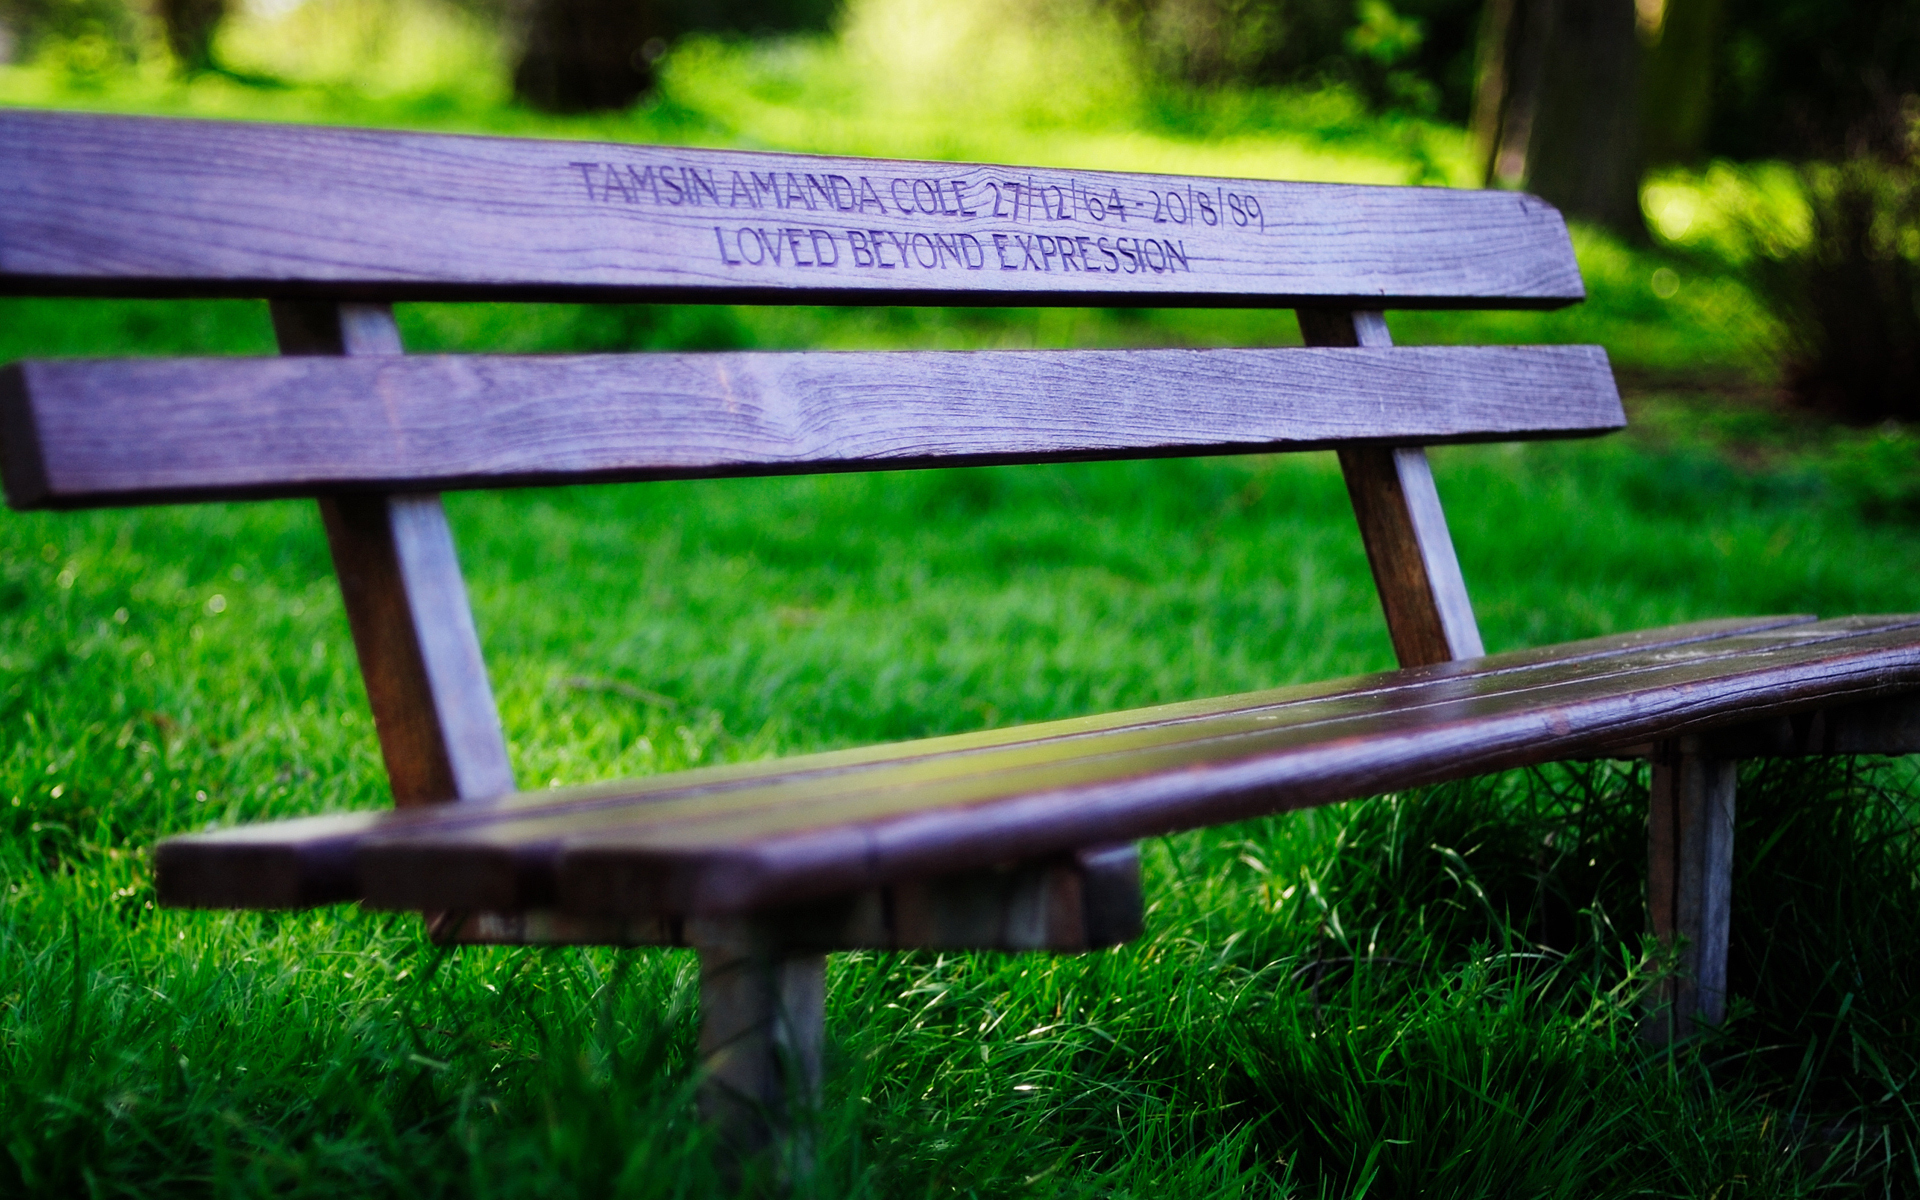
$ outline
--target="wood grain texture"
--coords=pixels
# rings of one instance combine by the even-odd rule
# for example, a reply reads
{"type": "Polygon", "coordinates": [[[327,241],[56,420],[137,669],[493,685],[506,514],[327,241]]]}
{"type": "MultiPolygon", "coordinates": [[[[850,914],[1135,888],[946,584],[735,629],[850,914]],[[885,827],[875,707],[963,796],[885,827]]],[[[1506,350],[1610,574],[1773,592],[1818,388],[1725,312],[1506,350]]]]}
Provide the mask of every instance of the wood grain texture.
{"type": "MultiPolygon", "coordinates": [[[[786,949],[807,951],[904,950],[1081,952],[1126,943],[1142,933],[1144,906],[1137,845],[1093,847],[1074,854],[918,879],[782,908],[763,917],[786,949]]],[[[446,921],[437,940],[455,943],[566,944],[688,946],[686,922],[679,918],[580,916],[547,908],[511,913],[477,913],[446,921]]]]}
{"type": "MultiPolygon", "coordinates": [[[[399,814],[366,830],[356,851],[366,902],[392,907],[513,908],[555,903],[571,912],[628,915],[733,911],[1229,820],[1604,749],[1614,743],[1674,736],[1840,700],[1862,699],[1920,685],[1920,626],[1909,619],[1820,623],[1577,662],[1429,680],[1415,687],[1339,694],[933,756],[898,761],[722,788],[640,786],[624,803],[611,788],[558,812],[502,806],[499,820],[449,825],[399,814]]],[[[215,842],[188,838],[167,845],[197,845],[200,871],[218,871],[215,842]]]]}
{"type": "Polygon", "coordinates": [[[514,791],[514,778],[444,510],[437,495],[395,496],[377,495],[322,497],[321,510],[395,802],[399,806],[485,799],[514,791]]]}
{"type": "Polygon", "coordinates": [[[1300,300],[1370,307],[1559,307],[1585,296],[1563,221],[1551,205],[1518,193],[1195,178],[74,114],[0,110],[0,292],[24,294],[323,296],[351,299],[582,298],[771,303],[1104,304],[1291,304],[1300,300]]]}
{"type": "MultiPolygon", "coordinates": [[[[1420,446],[1353,446],[1340,448],[1340,461],[1398,661],[1406,668],[1483,655],[1484,649],[1425,451],[1420,446]]],[[[1380,312],[1300,309],[1297,317],[1308,346],[1386,348],[1392,343],[1384,317],[1380,312]]]]}
{"type": "MultiPolygon", "coordinates": [[[[395,802],[399,806],[488,798],[513,791],[514,781],[449,528],[438,495],[358,494],[321,498],[320,508],[395,802]]],[[[280,302],[270,308],[283,355],[397,357],[403,348],[390,311],[383,305],[280,302]]]]}
{"type": "Polygon", "coordinates": [[[1736,761],[1703,754],[1696,738],[1663,742],[1654,753],[1649,826],[1648,909],[1653,933],[1664,945],[1680,947],[1676,973],[1660,983],[1643,1034],[1661,1043],[1693,1032],[1697,1021],[1718,1025],[1726,1016],[1726,975],[1730,928],[1736,761]]]}
{"type": "Polygon", "coordinates": [[[1920,687],[1920,636],[1905,631],[1820,646],[1757,652],[1746,661],[1663,668],[1631,681],[1581,681],[1488,699],[1443,702],[1412,712],[1328,722],[1312,730],[1261,731],[1018,771],[910,792],[838,797],[810,812],[792,811],[572,837],[562,846],[557,869],[558,903],[577,912],[685,905],[688,911],[743,911],[794,896],[837,890],[850,879],[885,880],[1121,837],[1147,836],[1552,759],[1636,731],[1686,732],[1744,713],[1797,705],[1809,697],[1920,687]]]}
{"type": "MultiPolygon", "coordinates": [[[[1628,655],[1663,654],[1676,661],[1728,655],[1729,638],[1798,628],[1816,637],[1878,627],[1867,621],[1820,622],[1804,615],[1716,620],[1505,653],[1474,660],[1039,724],[726,766],[700,768],[656,777],[529,793],[495,802],[392,813],[364,812],[245,827],[165,840],[156,853],[157,890],[164,903],[187,906],[288,908],[360,897],[355,848],[371,835],[399,839],[411,834],[455,833],[522,818],[547,821],[635,804],[706,798],[713,802],[742,790],[991,752],[1007,748],[1091,738],[1341,697],[1351,700],[1512,676],[1524,686],[1544,669],[1606,673],[1628,655]]],[[[471,903],[454,903],[454,909],[537,908],[552,900],[551,870],[543,863],[491,850],[486,865],[452,863],[441,853],[423,868],[431,876],[454,873],[428,887],[467,886],[471,903]]]]}
{"type": "Polygon", "coordinates": [[[1402,349],[663,354],[537,358],[482,356],[26,362],[7,369],[0,399],[8,445],[7,494],[16,507],[92,505],[201,498],[305,494],[336,489],[419,490],[540,483],[1294,449],[1373,441],[1456,441],[1585,435],[1621,427],[1625,420],[1604,352],[1595,346],[1402,349]]]}

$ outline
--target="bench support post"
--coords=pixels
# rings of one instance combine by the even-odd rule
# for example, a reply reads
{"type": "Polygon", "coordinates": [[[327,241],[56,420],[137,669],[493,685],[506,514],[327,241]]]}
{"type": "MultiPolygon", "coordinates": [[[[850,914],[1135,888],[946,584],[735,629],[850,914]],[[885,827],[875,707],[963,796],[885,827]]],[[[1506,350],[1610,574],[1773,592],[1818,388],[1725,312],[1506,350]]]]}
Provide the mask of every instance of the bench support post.
{"type": "MultiPolygon", "coordinates": [[[[489,798],[514,790],[514,780],[451,535],[438,495],[348,494],[322,497],[319,502],[396,806],[489,798]]],[[[270,311],[283,355],[385,355],[402,353],[401,339],[388,305],[274,300],[270,311]]]]}
{"type": "Polygon", "coordinates": [[[1734,818],[1737,762],[1703,753],[1693,738],[1660,744],[1653,755],[1649,843],[1648,908],[1653,931],[1662,944],[1682,946],[1675,973],[1660,982],[1644,1032],[1651,1041],[1664,1042],[1691,1034],[1697,1019],[1716,1025],[1725,1019],[1734,818]]]}
{"type": "MultiPolygon", "coordinates": [[[[1408,668],[1485,654],[1425,451],[1421,447],[1360,446],[1340,449],[1339,457],[1399,663],[1408,668]]],[[[1381,312],[1300,309],[1297,313],[1306,345],[1330,347],[1387,347],[1392,343],[1381,312]]]]}
{"type": "Polygon", "coordinates": [[[810,1151],[804,1132],[808,1116],[819,1106],[822,1080],[826,960],[824,952],[793,949],[769,924],[749,918],[690,920],[686,934],[699,952],[702,1078],[698,1100],[703,1117],[715,1127],[728,1159],[744,1160],[771,1149],[780,1153],[787,1171],[805,1170],[810,1151]]]}

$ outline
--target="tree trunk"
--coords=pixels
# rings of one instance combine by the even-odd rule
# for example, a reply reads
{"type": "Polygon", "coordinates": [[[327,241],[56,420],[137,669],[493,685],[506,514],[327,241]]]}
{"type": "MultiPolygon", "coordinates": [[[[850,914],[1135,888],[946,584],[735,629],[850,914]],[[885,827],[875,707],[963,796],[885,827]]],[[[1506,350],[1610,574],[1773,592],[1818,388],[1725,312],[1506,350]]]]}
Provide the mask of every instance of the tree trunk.
{"type": "Polygon", "coordinates": [[[203,73],[216,67],[212,45],[218,28],[226,13],[226,0],[159,0],[156,9],[164,31],[166,41],[182,72],[190,75],[203,73]]]}
{"type": "Polygon", "coordinates": [[[1723,22],[1724,0],[1641,0],[1638,11],[1641,36],[1648,50],[1644,61],[1643,126],[1646,165],[1695,164],[1703,158],[1712,109],[1714,60],[1723,22]]]}
{"type": "Polygon", "coordinates": [[[517,97],[533,107],[554,113],[625,109],[652,86],[652,67],[647,51],[650,40],[663,39],[666,33],[653,0],[533,0],[527,12],[523,46],[512,80],[517,97]]]}
{"type": "Polygon", "coordinates": [[[1561,208],[1567,215],[1597,223],[1630,240],[1645,241],[1647,234],[1638,199],[1645,152],[1640,128],[1641,50],[1632,0],[1490,0],[1484,23],[1474,130],[1489,186],[1524,187],[1561,208]]]}

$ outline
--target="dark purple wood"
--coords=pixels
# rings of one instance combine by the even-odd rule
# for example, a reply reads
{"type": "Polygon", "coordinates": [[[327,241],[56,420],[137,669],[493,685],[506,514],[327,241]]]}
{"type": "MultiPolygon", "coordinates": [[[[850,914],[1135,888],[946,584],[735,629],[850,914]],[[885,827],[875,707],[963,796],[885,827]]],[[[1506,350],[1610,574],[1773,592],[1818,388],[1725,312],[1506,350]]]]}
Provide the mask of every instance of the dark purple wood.
{"type": "MultiPolygon", "coordinates": [[[[773,940],[785,948],[813,951],[914,949],[1077,952],[1122,944],[1142,932],[1143,900],[1138,847],[1125,843],[956,874],[932,876],[787,907],[766,915],[773,940]]],[[[677,918],[578,916],[544,908],[504,913],[474,913],[446,924],[435,940],[464,944],[589,944],[627,946],[689,946],[688,923],[677,918]]]]}
{"type": "Polygon", "coordinates": [[[438,495],[391,496],[365,494],[321,498],[320,506],[395,802],[400,807],[492,798],[514,791],[514,778],[448,524],[438,495]]]}
{"type": "MultiPolygon", "coordinates": [[[[1156,780],[1175,791],[1162,815],[1176,825],[1189,806],[1211,804],[1209,775],[1260,759],[1284,773],[1312,761],[1358,774],[1276,802],[1269,794],[1252,803],[1282,808],[1386,790],[1440,775],[1548,759],[1646,736],[1634,714],[1653,703],[1653,728],[1693,721],[1728,724],[1741,715],[1724,707],[1739,680],[1801,655],[1810,665],[1787,673],[1777,695],[1747,692],[1753,711],[1813,702],[1799,688],[1849,689],[1846,646],[1882,655],[1920,654],[1920,631],[1874,632],[1901,622],[1884,618],[1803,624],[1772,632],[1743,632],[1731,622],[1642,635],[1540,651],[1275,692],[804,759],[516,798],[485,812],[364,815],[357,824],[287,826],[271,896],[249,894],[253,882],[222,867],[229,853],[256,862],[264,848],[257,829],[174,839],[160,849],[160,892],[169,902],[238,905],[285,903],[287,877],[313,880],[315,898],[354,894],[342,865],[368,837],[360,859],[370,895],[384,904],[507,908],[545,905],[555,899],[554,865],[569,839],[623,829],[696,837],[682,868],[723,844],[750,858],[771,845],[812,838],[844,872],[876,822],[977,822],[983,832],[1001,828],[994,812],[1028,811],[1033,797],[1087,788],[1138,789],[1156,780]],[[1600,706],[1576,725],[1561,722],[1578,705],[1600,706]],[[1502,741],[1498,732],[1515,721],[1532,735],[1502,741]]],[[[1017,839],[985,859],[940,869],[957,869],[1026,856],[1017,839]]],[[[1055,817],[1071,824],[1082,810],[1079,799],[1064,802],[1055,817]]]]}
{"type": "Polygon", "coordinates": [[[1697,1019],[1717,1026],[1726,1014],[1726,973],[1730,926],[1735,797],[1738,763],[1702,752],[1695,738],[1662,742],[1653,755],[1649,833],[1648,908],[1653,934],[1668,948],[1680,941],[1676,973],[1661,980],[1648,999],[1650,1011],[1641,1031],[1651,1040],[1662,1043],[1693,1033],[1697,1019]]]}
{"type": "Polygon", "coordinates": [[[1920,754],[1920,696],[1854,706],[1836,707],[1768,719],[1703,738],[1701,752],[1718,758],[1794,757],[1836,755],[1878,755],[1899,756],[1920,754]]]}
{"type": "Polygon", "coordinates": [[[1522,193],[1234,180],[180,120],[0,110],[0,292],[20,294],[323,296],[354,299],[584,298],[773,303],[1219,304],[1555,308],[1585,296],[1561,215],[1522,193]]]}
{"type": "Polygon", "coordinates": [[[333,489],[420,490],[535,483],[1309,448],[1373,440],[1434,442],[1596,434],[1625,420],[1604,351],[1594,346],[1466,348],[701,354],[61,361],[19,363],[0,377],[0,426],[7,433],[7,494],[16,507],[95,505],[190,498],[304,494],[333,489]]]}
{"type": "Polygon", "coordinates": [[[1150,836],[1590,752],[1620,737],[1671,736],[1766,712],[1920,688],[1920,634],[1910,629],[1652,672],[1625,689],[1602,680],[1429,707],[1404,719],[1372,717],[1328,725],[1303,738],[1258,734],[1198,752],[1144,754],[1125,764],[1071,764],[998,781],[915,793],[907,805],[872,796],[864,803],[840,803],[810,822],[788,813],[674,828],[635,827],[576,837],[562,846],[557,865],[558,904],[577,912],[744,912],[798,898],[1106,839],[1150,836]]]}
{"type": "MultiPolygon", "coordinates": [[[[395,803],[402,806],[492,797],[513,791],[514,780],[449,527],[437,495],[392,496],[365,494],[322,497],[319,503],[395,803]]],[[[281,353],[291,356],[397,356],[403,352],[400,336],[388,306],[282,301],[270,306],[281,353]]]]}
{"type": "MultiPolygon", "coordinates": [[[[1398,661],[1405,668],[1480,656],[1484,649],[1426,454],[1422,446],[1344,446],[1338,454],[1398,661]]],[[[1386,348],[1393,344],[1382,313],[1302,309],[1297,314],[1304,339],[1309,346],[1386,348]]]]}
{"type": "Polygon", "coordinates": [[[624,806],[650,796],[717,794],[757,785],[1053,739],[1073,738],[1176,721],[1188,721],[1249,708],[1302,703],[1338,695],[1365,696],[1557,666],[1563,669],[1638,653],[1666,650],[1683,656],[1723,653],[1710,644],[1735,636],[1808,625],[1815,619],[1804,615],[1714,620],[1489,656],[1482,659],[1277,689],[1250,695],[1204,700],[924,740],[684,771],[667,775],[531,793],[490,804],[396,814],[367,812],[235,828],[163,842],[156,855],[159,892],[166,903],[202,907],[294,907],[354,898],[361,894],[353,860],[354,847],[369,834],[470,829],[530,810],[546,814],[624,806]]]}

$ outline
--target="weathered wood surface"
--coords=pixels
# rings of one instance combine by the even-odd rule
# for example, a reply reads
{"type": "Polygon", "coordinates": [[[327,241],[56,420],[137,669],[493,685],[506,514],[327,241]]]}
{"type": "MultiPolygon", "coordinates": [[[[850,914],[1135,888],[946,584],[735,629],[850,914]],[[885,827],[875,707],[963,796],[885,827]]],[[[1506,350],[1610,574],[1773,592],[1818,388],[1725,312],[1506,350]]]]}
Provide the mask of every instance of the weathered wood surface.
{"type": "MultiPolygon", "coordinates": [[[[1143,897],[1137,845],[1123,844],[954,874],[904,880],[886,886],[783,907],[764,919],[783,947],[803,951],[932,949],[937,950],[1079,952],[1121,944],[1138,936],[1143,928],[1143,897]]],[[[548,908],[506,913],[479,913],[448,920],[436,936],[446,942],[691,946],[686,920],[670,916],[580,916],[548,908]]]]}
{"type": "Polygon", "coordinates": [[[1426,454],[1422,447],[1346,447],[1338,454],[1398,661],[1408,667],[1479,656],[1485,652],[1426,454]]]}
{"type": "Polygon", "coordinates": [[[6,437],[6,493],[18,508],[307,493],[332,489],[419,490],[535,483],[1309,448],[1359,441],[1452,441],[1593,434],[1625,424],[1605,352],[1594,346],[1464,348],[832,353],[738,353],[555,357],[423,356],[364,358],[141,360],[26,362],[0,372],[0,429],[6,437]]]}
{"type": "Polygon", "coordinates": [[[1697,739],[1685,738],[1662,743],[1654,754],[1649,825],[1648,909],[1654,934],[1666,946],[1680,945],[1676,972],[1657,987],[1643,1032],[1652,1040],[1663,1042],[1692,1033],[1698,1020],[1717,1025],[1725,1019],[1737,762],[1703,753],[1697,739]]]}
{"type": "Polygon", "coordinates": [[[1163,304],[1345,302],[1354,307],[1559,307],[1585,295],[1563,221],[1553,207],[1521,193],[1230,180],[1042,169],[0,110],[0,292],[19,294],[326,296],[350,299],[586,298],[776,303],[1163,304]]]}
{"type": "Polygon", "coordinates": [[[1166,722],[1198,719],[1246,708],[1295,704],[1341,695],[1381,694],[1446,681],[1536,669],[1548,663],[1571,665],[1638,652],[1710,650],[1705,644],[1737,634],[1754,634],[1813,623],[1813,616],[1718,619],[1486,656],[1482,659],[1274,689],[1268,691],[891,744],[682,771],[668,775],[530,793],[491,803],[398,816],[378,811],[336,814],[235,828],[163,842],[157,854],[158,889],[165,903],[190,906],[288,908],[357,898],[361,894],[354,859],[355,846],[371,833],[467,829],[533,809],[547,815],[620,806],[648,796],[729,791],[768,783],[992,749],[1040,740],[1081,737],[1166,722]]]}
{"type": "MultiPolygon", "coordinates": [[[[395,803],[399,806],[488,798],[514,791],[514,780],[451,535],[438,495],[391,496],[361,494],[321,498],[319,503],[395,803]]],[[[283,301],[272,304],[271,312],[282,354],[290,356],[397,356],[403,352],[399,333],[387,306],[283,301]]]]}
{"type": "Polygon", "coordinates": [[[395,802],[399,806],[485,799],[514,791],[514,778],[446,517],[438,495],[387,496],[374,494],[322,497],[320,506],[395,802]]]}
{"type": "Polygon", "coordinates": [[[380,907],[514,910],[555,904],[574,913],[728,912],[1277,811],[1717,727],[1774,713],[1878,695],[1920,684],[1920,618],[1847,619],[1718,637],[1474,671],[1472,662],[1194,705],[891,748],[891,755],[681,780],[670,777],[503,802],[492,819],[452,821],[433,813],[323,818],[272,826],[169,840],[160,850],[160,893],[169,903],[274,904],[289,895],[359,894],[380,907]],[[251,865],[277,858],[278,879],[257,897],[240,890],[261,882],[251,865]]]}
{"type": "MultiPolygon", "coordinates": [[[[1339,457],[1398,661],[1405,668],[1480,656],[1484,649],[1424,448],[1420,446],[1342,446],[1339,457]]],[[[1297,318],[1309,346],[1386,348],[1393,343],[1381,312],[1301,309],[1297,318]]]]}

